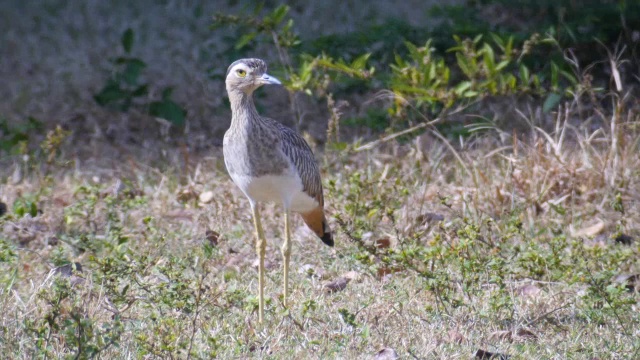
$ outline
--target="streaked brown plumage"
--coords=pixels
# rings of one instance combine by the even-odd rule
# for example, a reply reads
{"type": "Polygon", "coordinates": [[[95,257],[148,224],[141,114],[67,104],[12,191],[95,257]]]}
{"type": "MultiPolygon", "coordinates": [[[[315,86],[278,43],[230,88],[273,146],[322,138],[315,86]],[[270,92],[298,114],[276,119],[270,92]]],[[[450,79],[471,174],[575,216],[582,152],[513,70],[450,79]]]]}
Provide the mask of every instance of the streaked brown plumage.
{"type": "Polygon", "coordinates": [[[276,202],[283,205],[285,216],[285,237],[282,249],[284,260],[284,300],[287,305],[288,270],[291,249],[290,234],[290,212],[300,213],[305,223],[326,245],[333,246],[333,238],[325,217],[323,208],[324,202],[320,173],[312,151],[304,139],[293,130],[271,119],[259,116],[253,102],[252,94],[259,87],[265,84],[280,84],[280,82],[266,73],[266,63],[259,59],[241,59],[231,64],[227,72],[226,85],[232,111],[231,125],[224,138],[223,149],[226,167],[232,179],[248,198],[252,208],[256,233],[256,248],[259,258],[259,319],[261,323],[263,318],[264,254],[266,245],[260,221],[258,202],[276,202]]]}

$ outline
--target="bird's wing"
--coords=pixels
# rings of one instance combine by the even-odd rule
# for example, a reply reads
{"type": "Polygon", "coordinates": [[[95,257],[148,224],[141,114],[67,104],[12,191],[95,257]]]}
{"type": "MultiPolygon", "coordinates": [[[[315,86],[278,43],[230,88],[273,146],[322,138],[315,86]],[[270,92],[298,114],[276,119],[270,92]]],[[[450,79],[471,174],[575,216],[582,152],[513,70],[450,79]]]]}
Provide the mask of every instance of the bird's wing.
{"type": "Polygon", "coordinates": [[[322,183],[319,169],[314,155],[311,149],[303,137],[290,128],[274,120],[268,119],[274,122],[278,129],[278,133],[281,137],[281,143],[282,149],[285,154],[290,160],[295,167],[302,181],[303,187],[303,191],[312,198],[316,199],[321,207],[324,205],[322,183]]]}

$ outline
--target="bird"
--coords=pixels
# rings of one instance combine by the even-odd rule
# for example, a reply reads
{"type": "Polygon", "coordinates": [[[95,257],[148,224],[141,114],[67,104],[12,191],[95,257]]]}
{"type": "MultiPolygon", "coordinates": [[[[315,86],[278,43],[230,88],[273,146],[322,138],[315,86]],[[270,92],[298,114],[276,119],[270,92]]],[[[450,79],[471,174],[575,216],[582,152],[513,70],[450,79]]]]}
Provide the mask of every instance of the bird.
{"type": "Polygon", "coordinates": [[[254,91],[264,85],[282,85],[280,81],[267,73],[267,65],[265,61],[257,58],[248,58],[235,61],[228,66],[225,82],[232,113],[230,128],[224,133],[223,150],[225,166],[232,180],[248,199],[251,208],[255,233],[255,244],[258,257],[258,319],[261,324],[264,318],[264,260],[266,248],[266,241],[261,222],[259,203],[272,202],[281,205],[284,215],[284,239],[281,249],[283,257],[283,305],[288,307],[288,291],[289,267],[291,252],[291,213],[299,213],[307,226],[328,246],[334,246],[333,234],[325,216],[323,192],[320,172],[314,155],[306,140],[292,129],[275,120],[259,115],[255,106],[253,98],[254,91]]]}

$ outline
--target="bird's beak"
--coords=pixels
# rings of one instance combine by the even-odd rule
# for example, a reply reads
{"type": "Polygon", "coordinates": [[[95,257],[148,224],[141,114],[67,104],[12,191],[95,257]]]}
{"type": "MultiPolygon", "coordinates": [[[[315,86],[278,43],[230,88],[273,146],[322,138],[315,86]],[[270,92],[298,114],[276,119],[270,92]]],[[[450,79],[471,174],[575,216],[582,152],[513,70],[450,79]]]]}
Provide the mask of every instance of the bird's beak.
{"type": "Polygon", "coordinates": [[[276,78],[269,75],[265,73],[260,79],[261,84],[266,84],[281,85],[281,82],[276,78]]]}

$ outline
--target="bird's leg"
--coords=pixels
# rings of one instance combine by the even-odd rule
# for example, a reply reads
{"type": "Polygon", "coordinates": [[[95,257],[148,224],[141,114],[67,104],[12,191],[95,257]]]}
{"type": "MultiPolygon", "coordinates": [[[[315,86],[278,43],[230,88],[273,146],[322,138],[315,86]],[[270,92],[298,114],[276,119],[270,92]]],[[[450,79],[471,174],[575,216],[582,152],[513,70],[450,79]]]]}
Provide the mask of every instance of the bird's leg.
{"type": "Polygon", "coordinates": [[[285,208],[284,220],[285,218],[285,236],[284,241],[282,245],[282,249],[284,270],[284,305],[288,307],[288,283],[289,267],[291,251],[291,247],[290,224],[291,214],[289,210],[285,208]]]}
{"type": "Polygon", "coordinates": [[[251,205],[254,222],[256,242],[256,250],[259,260],[258,264],[259,278],[258,288],[259,304],[259,323],[263,323],[264,313],[264,261],[266,249],[266,242],[261,224],[259,208],[257,204],[252,203],[251,205]]]}

